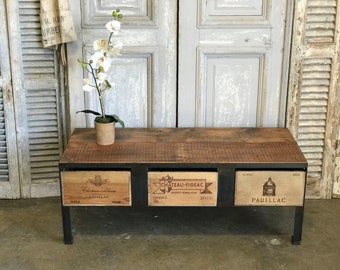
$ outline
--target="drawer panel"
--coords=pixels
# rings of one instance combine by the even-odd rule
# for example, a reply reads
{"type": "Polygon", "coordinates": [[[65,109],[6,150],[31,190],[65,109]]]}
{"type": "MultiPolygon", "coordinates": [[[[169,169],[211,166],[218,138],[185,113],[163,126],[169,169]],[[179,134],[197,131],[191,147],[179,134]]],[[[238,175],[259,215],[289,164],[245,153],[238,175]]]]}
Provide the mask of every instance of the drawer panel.
{"type": "Polygon", "coordinates": [[[131,206],[131,176],[129,171],[62,171],[61,174],[62,187],[63,205],[68,206],[86,205],[111,206],[115,205],[118,206],[131,206]]]}
{"type": "Polygon", "coordinates": [[[237,171],[235,178],[235,206],[302,206],[304,201],[305,185],[305,171],[237,171]]]}
{"type": "Polygon", "coordinates": [[[218,176],[217,172],[192,172],[188,171],[184,172],[164,171],[153,171],[148,173],[148,202],[149,206],[217,206],[217,194],[218,176]]]}

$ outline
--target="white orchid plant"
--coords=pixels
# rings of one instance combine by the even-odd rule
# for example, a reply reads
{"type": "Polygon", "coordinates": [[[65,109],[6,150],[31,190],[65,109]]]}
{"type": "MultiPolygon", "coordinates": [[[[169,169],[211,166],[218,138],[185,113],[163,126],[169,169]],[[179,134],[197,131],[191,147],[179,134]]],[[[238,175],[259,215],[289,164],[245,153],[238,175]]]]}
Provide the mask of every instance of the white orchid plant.
{"type": "Polygon", "coordinates": [[[89,73],[89,78],[83,79],[83,91],[91,91],[96,90],[99,100],[101,111],[101,113],[91,110],[83,110],[78,112],[94,114],[96,116],[95,121],[100,123],[117,122],[123,127],[125,126],[123,121],[115,114],[106,114],[104,104],[103,93],[111,88],[111,84],[107,78],[107,72],[111,66],[112,58],[120,56],[123,45],[120,41],[113,40],[113,37],[119,34],[121,26],[120,20],[123,16],[119,9],[116,9],[112,12],[113,20],[109,21],[105,26],[109,33],[108,39],[103,39],[95,40],[93,44],[93,53],[88,61],[79,58],[78,61],[81,65],[83,69],[89,73]]]}

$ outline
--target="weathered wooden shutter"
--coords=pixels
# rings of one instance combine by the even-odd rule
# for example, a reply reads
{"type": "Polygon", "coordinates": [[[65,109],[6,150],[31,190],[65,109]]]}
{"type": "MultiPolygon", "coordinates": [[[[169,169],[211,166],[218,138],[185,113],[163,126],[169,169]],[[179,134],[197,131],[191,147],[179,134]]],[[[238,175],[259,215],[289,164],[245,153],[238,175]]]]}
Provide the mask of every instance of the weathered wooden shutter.
{"type": "Polygon", "coordinates": [[[7,25],[7,12],[5,2],[4,0],[0,0],[0,17],[2,21],[0,25],[0,198],[4,198],[8,199],[13,198],[19,198],[20,196],[18,165],[16,138],[13,102],[13,97],[11,79],[10,58],[7,25]]]}
{"type": "Polygon", "coordinates": [[[287,125],[291,128],[308,161],[309,168],[308,172],[307,195],[313,197],[329,198],[331,196],[334,172],[334,155],[336,138],[338,116],[335,112],[337,100],[336,95],[336,83],[339,72],[338,67],[339,61],[337,56],[339,42],[336,35],[336,31],[339,27],[337,17],[339,7],[336,0],[297,0],[295,8],[295,28],[292,52],[292,57],[287,125]]]}
{"type": "Polygon", "coordinates": [[[39,0],[19,0],[19,13],[21,44],[22,72],[23,72],[22,89],[16,89],[17,93],[23,96],[17,99],[20,107],[15,110],[20,113],[16,115],[23,118],[19,119],[18,125],[24,130],[20,140],[21,145],[25,147],[21,149],[22,179],[21,183],[22,187],[22,197],[37,197],[57,195],[59,191],[59,185],[58,162],[63,146],[62,141],[62,123],[61,119],[62,105],[60,98],[62,89],[60,67],[55,49],[42,49],[41,40],[40,19],[39,15],[40,9],[40,4],[39,0]]]}

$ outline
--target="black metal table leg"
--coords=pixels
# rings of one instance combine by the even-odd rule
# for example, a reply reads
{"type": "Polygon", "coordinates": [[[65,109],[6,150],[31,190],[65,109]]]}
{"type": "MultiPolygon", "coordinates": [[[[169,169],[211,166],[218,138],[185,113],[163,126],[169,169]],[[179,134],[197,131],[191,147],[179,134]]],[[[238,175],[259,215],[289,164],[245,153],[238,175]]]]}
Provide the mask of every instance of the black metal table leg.
{"type": "Polygon", "coordinates": [[[63,227],[64,243],[67,244],[73,244],[73,240],[71,224],[70,213],[70,207],[62,206],[62,219],[63,227]]]}
{"type": "Polygon", "coordinates": [[[302,236],[303,217],[304,213],[304,207],[302,206],[300,206],[295,208],[295,212],[294,229],[294,233],[291,240],[292,240],[292,244],[296,245],[300,245],[302,236]]]}

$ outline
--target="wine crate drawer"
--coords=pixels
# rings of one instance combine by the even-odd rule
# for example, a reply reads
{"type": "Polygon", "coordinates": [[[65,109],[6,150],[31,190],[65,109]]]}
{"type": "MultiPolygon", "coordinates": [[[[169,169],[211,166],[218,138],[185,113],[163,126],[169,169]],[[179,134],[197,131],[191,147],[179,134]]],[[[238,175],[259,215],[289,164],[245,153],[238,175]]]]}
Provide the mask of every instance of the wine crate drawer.
{"type": "Polygon", "coordinates": [[[84,205],[113,206],[131,206],[131,176],[129,171],[62,171],[61,173],[63,205],[67,206],[84,205]]]}
{"type": "Polygon", "coordinates": [[[305,171],[237,171],[235,178],[235,200],[234,202],[235,206],[302,206],[304,201],[305,185],[305,171]]]}
{"type": "Polygon", "coordinates": [[[153,171],[148,173],[148,204],[151,206],[217,206],[217,196],[218,176],[217,172],[192,172],[188,171],[184,172],[162,171],[153,171]]]}

